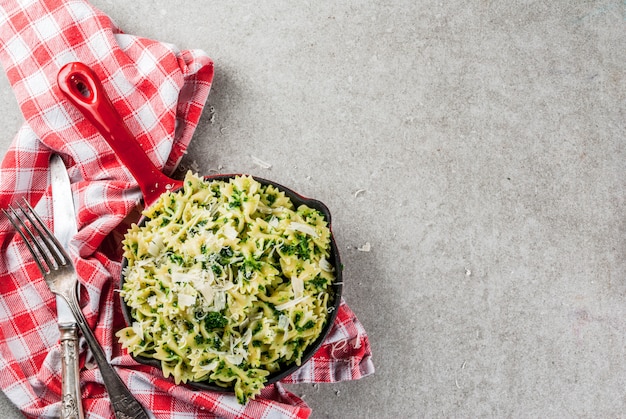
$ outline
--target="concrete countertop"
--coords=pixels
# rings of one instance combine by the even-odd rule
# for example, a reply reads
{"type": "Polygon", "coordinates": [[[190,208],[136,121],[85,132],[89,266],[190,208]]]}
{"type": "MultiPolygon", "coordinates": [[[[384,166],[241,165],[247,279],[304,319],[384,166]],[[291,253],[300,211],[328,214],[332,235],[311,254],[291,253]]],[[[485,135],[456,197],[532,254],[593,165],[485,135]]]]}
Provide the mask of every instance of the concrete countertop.
{"type": "MultiPolygon", "coordinates": [[[[205,113],[183,164],[204,173],[214,170],[244,172],[272,179],[326,203],[333,215],[333,226],[345,266],[345,299],[368,331],[377,373],[358,382],[289,386],[312,407],[314,418],[474,417],[622,417],[626,409],[626,66],[626,3],[619,1],[572,2],[438,1],[383,1],[227,2],[164,0],[130,2],[93,0],[126,32],[205,51],[215,60],[215,80],[205,113]],[[257,165],[255,158],[271,164],[269,169],[257,165]]],[[[5,75],[0,81],[0,121],[5,134],[0,140],[3,154],[23,121],[5,75]]],[[[5,418],[21,417],[4,397],[0,398],[0,415],[5,418]]]]}

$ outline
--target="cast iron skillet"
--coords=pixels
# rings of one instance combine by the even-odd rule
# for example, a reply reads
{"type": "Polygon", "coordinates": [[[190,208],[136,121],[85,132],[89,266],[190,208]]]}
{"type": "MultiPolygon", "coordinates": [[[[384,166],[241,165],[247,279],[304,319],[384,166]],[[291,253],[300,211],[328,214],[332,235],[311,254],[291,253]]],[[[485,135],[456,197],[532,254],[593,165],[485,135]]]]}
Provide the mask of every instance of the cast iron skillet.
{"type": "MultiPolygon", "coordinates": [[[[151,206],[161,194],[169,190],[182,188],[183,182],[164,175],[145,154],[143,145],[131,134],[118,112],[114,108],[95,72],[83,63],[75,62],[64,65],[58,75],[58,83],[61,90],[67,98],[97,129],[112,148],[118,158],[129,170],[137,182],[142,192],[145,208],[151,206]]],[[[329,262],[335,267],[336,280],[331,290],[329,305],[332,309],[318,338],[304,351],[301,366],[308,361],[319,348],[328,334],[333,324],[341,301],[342,285],[342,268],[338,250],[331,229],[331,253],[329,262]]],[[[329,210],[322,202],[304,197],[288,188],[269,180],[253,177],[263,185],[272,185],[285,193],[297,207],[303,204],[322,212],[330,228],[331,217],[329,210]]],[[[267,377],[266,385],[274,383],[296,371],[299,367],[294,364],[285,366],[267,377]]],[[[187,383],[196,388],[217,391],[233,391],[232,387],[222,387],[208,381],[187,383]]],[[[160,368],[160,361],[140,356],[132,356],[138,362],[160,368]]],[[[237,175],[222,174],[205,176],[206,180],[228,181],[237,175]]],[[[130,309],[121,297],[121,306],[125,320],[128,325],[132,323],[130,309]]],[[[143,215],[138,222],[139,227],[143,225],[149,220],[143,215]]],[[[124,268],[127,264],[125,257],[121,263],[124,268]]],[[[124,281],[124,275],[122,274],[120,289],[124,281]]]]}

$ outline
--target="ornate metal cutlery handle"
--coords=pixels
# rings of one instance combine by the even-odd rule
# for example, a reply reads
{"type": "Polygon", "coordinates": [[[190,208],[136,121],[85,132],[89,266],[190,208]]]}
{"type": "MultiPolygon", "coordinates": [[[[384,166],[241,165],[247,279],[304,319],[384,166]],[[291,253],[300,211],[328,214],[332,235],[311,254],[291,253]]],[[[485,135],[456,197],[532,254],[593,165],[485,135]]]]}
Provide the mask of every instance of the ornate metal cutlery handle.
{"type": "Polygon", "coordinates": [[[81,401],[81,397],[79,376],[78,341],[77,328],[75,324],[69,324],[67,325],[59,325],[59,329],[61,333],[60,339],[62,354],[61,358],[62,364],[62,374],[63,378],[62,385],[62,398],[61,419],[84,419],[84,414],[81,401]]]}

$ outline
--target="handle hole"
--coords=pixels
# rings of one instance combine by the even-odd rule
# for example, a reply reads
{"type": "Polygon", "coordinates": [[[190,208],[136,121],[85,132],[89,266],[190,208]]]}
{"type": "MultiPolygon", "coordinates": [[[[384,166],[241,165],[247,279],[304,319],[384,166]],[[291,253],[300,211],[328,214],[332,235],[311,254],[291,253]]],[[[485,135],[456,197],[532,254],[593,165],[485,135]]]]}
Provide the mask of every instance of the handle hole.
{"type": "Polygon", "coordinates": [[[75,85],[77,90],[83,97],[88,98],[92,95],[87,85],[81,81],[77,81],[75,85]]]}
{"type": "Polygon", "coordinates": [[[91,99],[94,94],[92,89],[90,85],[79,77],[73,76],[71,79],[71,84],[75,92],[79,95],[85,99],[91,99]]]}

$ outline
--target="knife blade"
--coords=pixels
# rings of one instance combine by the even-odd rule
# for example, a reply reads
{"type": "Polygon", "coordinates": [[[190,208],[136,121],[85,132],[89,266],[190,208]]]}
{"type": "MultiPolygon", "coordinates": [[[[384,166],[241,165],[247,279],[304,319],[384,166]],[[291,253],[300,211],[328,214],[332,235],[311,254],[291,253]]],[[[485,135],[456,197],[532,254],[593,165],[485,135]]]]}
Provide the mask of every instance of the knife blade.
{"type": "MultiPolygon", "coordinates": [[[[75,319],[66,301],[57,295],[56,300],[62,357],[62,393],[61,418],[68,419],[84,419],[84,413],[82,408],[79,376],[78,335],[75,319]]],[[[55,154],[50,158],[50,166],[52,190],[53,212],[54,234],[63,247],[67,250],[71,240],[77,233],[77,225],[70,182],[66,167],[60,156],[55,154]]]]}

